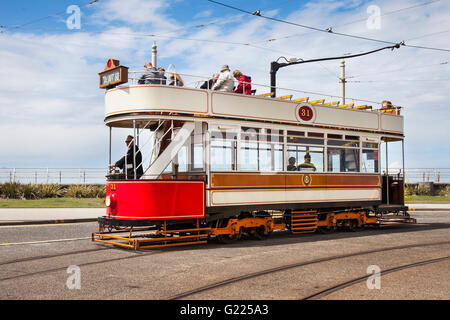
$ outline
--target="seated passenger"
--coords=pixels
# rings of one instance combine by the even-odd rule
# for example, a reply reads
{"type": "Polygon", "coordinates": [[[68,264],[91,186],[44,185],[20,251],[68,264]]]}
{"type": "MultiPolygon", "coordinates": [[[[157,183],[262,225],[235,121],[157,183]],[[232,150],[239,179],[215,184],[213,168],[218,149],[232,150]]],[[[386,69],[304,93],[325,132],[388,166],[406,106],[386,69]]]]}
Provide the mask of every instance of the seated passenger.
{"type": "Polygon", "coordinates": [[[221,69],[221,72],[217,80],[212,89],[213,90],[215,90],[225,92],[232,92],[233,90],[234,85],[234,81],[231,75],[230,69],[229,69],[228,65],[223,65],[221,69]]]}
{"type": "Polygon", "coordinates": [[[169,86],[176,86],[183,87],[184,85],[184,83],[182,79],[179,74],[175,73],[172,73],[170,76],[171,83],[170,81],[169,86]]]}
{"type": "Polygon", "coordinates": [[[295,157],[290,157],[288,161],[289,161],[289,163],[287,167],[287,170],[290,171],[297,171],[297,166],[295,164],[295,157]]]}
{"type": "Polygon", "coordinates": [[[138,84],[159,84],[161,83],[161,79],[162,77],[159,71],[153,66],[151,62],[146,62],[144,66],[146,70],[138,81],[138,84]]]}
{"type": "Polygon", "coordinates": [[[217,80],[219,76],[219,74],[213,74],[212,78],[207,81],[206,81],[199,87],[202,89],[207,89],[211,90],[217,80]]]}
{"type": "Polygon", "coordinates": [[[167,77],[163,74],[165,74],[165,69],[162,67],[160,67],[158,68],[160,81],[159,84],[166,85],[166,83],[167,77]]]}
{"type": "Polygon", "coordinates": [[[251,95],[252,91],[251,86],[251,77],[242,74],[240,70],[236,70],[233,72],[233,76],[239,81],[237,88],[232,92],[235,93],[242,93],[247,95],[251,95]]]}
{"type": "Polygon", "coordinates": [[[303,163],[298,166],[298,170],[301,171],[316,171],[316,167],[311,162],[311,157],[308,150],[306,153],[304,157],[304,163],[303,163]]]}

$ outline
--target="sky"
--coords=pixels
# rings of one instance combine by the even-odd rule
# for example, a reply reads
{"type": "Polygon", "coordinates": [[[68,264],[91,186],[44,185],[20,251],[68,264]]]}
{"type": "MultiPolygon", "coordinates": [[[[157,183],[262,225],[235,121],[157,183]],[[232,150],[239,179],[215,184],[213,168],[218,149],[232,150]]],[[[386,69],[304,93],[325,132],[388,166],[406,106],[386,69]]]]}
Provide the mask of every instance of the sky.
{"type": "MultiPolygon", "coordinates": [[[[269,64],[280,57],[311,59],[354,54],[381,48],[388,44],[312,30],[251,15],[204,0],[180,0],[124,1],[116,0],[82,1],[50,0],[46,1],[4,0],[0,2],[0,132],[0,168],[25,167],[106,167],[108,160],[108,130],[104,124],[104,90],[98,89],[98,72],[102,71],[108,58],[115,58],[132,70],[142,70],[144,62],[151,60],[151,47],[155,40],[158,47],[158,65],[166,68],[173,64],[179,73],[206,76],[216,73],[224,63],[251,76],[253,83],[270,85],[269,64]],[[73,6],[79,6],[79,21],[76,13],[73,6]]],[[[405,124],[405,163],[407,168],[449,168],[450,144],[449,118],[450,82],[450,51],[402,47],[346,60],[346,96],[375,101],[388,100],[402,108],[405,124]]],[[[254,1],[220,0],[225,4],[253,12],[259,9],[262,15],[324,30],[330,27],[336,32],[397,43],[450,50],[450,0],[396,1],[325,0],[313,1],[288,0],[254,1]]],[[[340,60],[291,66],[278,71],[277,86],[339,96],[340,60]]],[[[113,158],[125,153],[123,139],[128,132],[117,130],[113,136],[113,158]]],[[[393,145],[390,166],[398,167],[401,163],[400,144],[393,145]]]]}

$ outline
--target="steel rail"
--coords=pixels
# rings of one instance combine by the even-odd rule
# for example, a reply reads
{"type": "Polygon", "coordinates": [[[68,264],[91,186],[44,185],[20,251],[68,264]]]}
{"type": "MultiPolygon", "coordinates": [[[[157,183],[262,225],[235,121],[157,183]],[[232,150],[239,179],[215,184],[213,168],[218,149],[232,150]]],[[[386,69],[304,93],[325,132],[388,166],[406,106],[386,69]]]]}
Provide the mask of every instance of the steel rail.
{"type": "Polygon", "coordinates": [[[304,261],[296,263],[280,266],[251,273],[227,279],[201,287],[178,294],[166,299],[168,300],[175,300],[187,297],[199,293],[210,290],[230,284],[257,277],[273,273],[287,270],[308,265],[342,259],[356,256],[369,254],[388,251],[420,247],[432,246],[446,244],[450,244],[450,241],[442,241],[444,242],[439,242],[420,244],[415,244],[392,247],[387,248],[356,252],[352,253],[321,258],[304,262],[304,261]]]}

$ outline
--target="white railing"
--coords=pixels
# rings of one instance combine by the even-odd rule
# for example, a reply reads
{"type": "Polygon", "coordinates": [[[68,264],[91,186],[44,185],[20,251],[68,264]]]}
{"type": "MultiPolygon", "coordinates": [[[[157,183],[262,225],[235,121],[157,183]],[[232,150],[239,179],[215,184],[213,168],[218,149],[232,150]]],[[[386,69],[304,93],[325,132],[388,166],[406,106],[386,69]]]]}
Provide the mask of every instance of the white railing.
{"type": "Polygon", "coordinates": [[[0,168],[0,182],[10,182],[33,183],[49,183],[70,184],[105,183],[107,172],[107,168],[0,168]]]}
{"type": "MultiPolygon", "coordinates": [[[[71,184],[86,184],[105,183],[108,172],[107,168],[0,168],[0,183],[9,182],[34,183],[48,183],[71,184]]],[[[441,183],[450,183],[450,168],[406,168],[406,183],[428,182],[441,183]]],[[[395,168],[389,168],[389,174],[395,175],[401,173],[401,169],[395,168]]],[[[384,172],[384,167],[381,171],[384,172]]]]}
{"type": "MultiPolygon", "coordinates": [[[[341,97],[337,95],[333,95],[322,93],[280,87],[276,87],[277,97],[293,95],[291,99],[303,98],[308,97],[309,101],[326,99],[325,103],[341,101],[341,97]]],[[[164,75],[167,79],[165,81],[165,85],[169,85],[171,81],[170,78],[171,74],[177,74],[182,78],[184,87],[195,88],[199,88],[206,81],[210,80],[212,76],[208,77],[182,73],[178,73],[175,71],[166,71],[164,75]]],[[[374,101],[357,98],[346,97],[346,104],[354,104],[355,106],[362,105],[377,105],[373,109],[381,108],[381,102],[374,101]]],[[[120,86],[138,85],[142,75],[148,72],[145,70],[139,70],[135,71],[133,70],[128,72],[129,76],[127,83],[120,86]]],[[[252,82],[251,85],[252,90],[256,90],[255,95],[270,93],[271,91],[271,86],[252,82]]],[[[159,83],[156,84],[163,84],[161,78],[157,77],[152,79],[159,83]]],[[[235,83],[235,87],[237,87],[238,81],[234,79],[235,83]]]]}

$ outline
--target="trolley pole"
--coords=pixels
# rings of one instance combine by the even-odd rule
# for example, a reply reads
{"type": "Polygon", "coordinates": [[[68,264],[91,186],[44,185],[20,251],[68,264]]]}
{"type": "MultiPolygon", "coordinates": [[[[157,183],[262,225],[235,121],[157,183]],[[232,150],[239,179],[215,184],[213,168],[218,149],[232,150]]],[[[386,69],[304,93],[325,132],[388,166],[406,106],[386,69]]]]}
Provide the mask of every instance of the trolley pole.
{"type": "Polygon", "coordinates": [[[341,62],[340,67],[341,65],[341,75],[340,79],[341,87],[341,104],[344,105],[345,103],[345,82],[346,84],[345,75],[345,62],[344,58],[341,62]]]}

